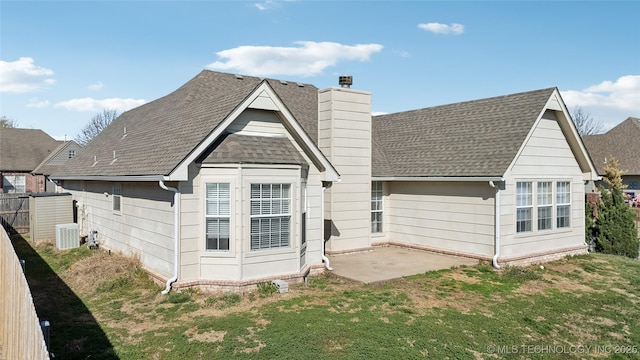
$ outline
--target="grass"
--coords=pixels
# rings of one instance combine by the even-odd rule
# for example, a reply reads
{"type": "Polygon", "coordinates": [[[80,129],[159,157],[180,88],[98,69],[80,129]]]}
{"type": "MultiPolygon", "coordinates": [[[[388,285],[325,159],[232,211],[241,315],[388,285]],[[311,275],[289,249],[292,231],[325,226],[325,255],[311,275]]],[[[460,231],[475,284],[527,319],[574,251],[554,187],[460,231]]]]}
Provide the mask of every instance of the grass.
{"type": "MultiPolygon", "coordinates": [[[[285,295],[275,292],[266,284],[252,294],[211,293],[189,290],[160,295],[162,288],[151,282],[135,261],[82,248],[63,252],[47,247],[32,246],[22,239],[13,239],[18,252],[28,254],[27,271],[35,298],[44,291],[63,294],[55,306],[65,314],[52,319],[52,346],[57,358],[68,359],[355,359],[546,359],[550,358],[569,359],[595,358],[640,359],[640,262],[621,257],[596,254],[573,257],[538,266],[502,268],[499,272],[488,265],[466,266],[421,274],[376,285],[364,285],[327,274],[310,278],[308,285],[291,285],[285,295]],[[105,269],[102,274],[87,275],[87,264],[105,269]]],[[[36,303],[38,311],[49,311],[45,303],[36,303]]]]}

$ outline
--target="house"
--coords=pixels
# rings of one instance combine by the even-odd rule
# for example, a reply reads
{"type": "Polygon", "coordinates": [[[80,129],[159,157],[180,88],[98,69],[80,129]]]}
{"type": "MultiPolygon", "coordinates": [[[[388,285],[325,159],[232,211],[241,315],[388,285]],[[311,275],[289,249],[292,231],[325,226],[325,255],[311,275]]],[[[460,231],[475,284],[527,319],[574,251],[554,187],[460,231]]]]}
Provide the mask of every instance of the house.
{"type": "Polygon", "coordinates": [[[369,250],[374,246],[397,245],[494,261],[494,265],[539,261],[587,251],[584,242],[584,182],[594,180],[597,176],[556,87],[494,98],[371,117],[371,93],[350,88],[350,77],[341,77],[341,87],[318,89],[312,85],[222,73],[205,70],[169,95],[123,113],[73,159],[52,175],[77,200],[79,224],[84,234],[94,234],[102,246],[139,257],[143,265],[157,280],[166,282],[166,288],[192,286],[241,289],[269,279],[295,280],[331,267],[326,255],[369,250]]]}
{"type": "Polygon", "coordinates": [[[33,193],[44,192],[46,187],[46,179],[44,175],[40,174],[32,174],[33,170],[62,144],[39,129],[0,128],[0,176],[2,179],[0,183],[0,193],[33,193]]]}
{"type": "MultiPolygon", "coordinates": [[[[32,172],[33,175],[43,175],[46,180],[49,180],[49,176],[58,168],[66,163],[70,159],[76,156],[77,153],[81,150],[81,146],[73,140],[61,142],[57,148],[48,155],[32,172]]],[[[53,181],[45,181],[45,192],[57,192],[57,186],[53,181]]]]}
{"type": "MultiPolygon", "coordinates": [[[[619,168],[627,172],[622,177],[623,183],[628,186],[624,191],[630,194],[640,194],[640,118],[629,117],[625,120],[604,134],[582,136],[583,141],[595,165],[599,175],[604,176],[605,174],[604,167],[607,160],[615,157],[618,161],[619,168]]],[[[607,186],[601,182],[597,182],[596,185],[607,186]]]]}

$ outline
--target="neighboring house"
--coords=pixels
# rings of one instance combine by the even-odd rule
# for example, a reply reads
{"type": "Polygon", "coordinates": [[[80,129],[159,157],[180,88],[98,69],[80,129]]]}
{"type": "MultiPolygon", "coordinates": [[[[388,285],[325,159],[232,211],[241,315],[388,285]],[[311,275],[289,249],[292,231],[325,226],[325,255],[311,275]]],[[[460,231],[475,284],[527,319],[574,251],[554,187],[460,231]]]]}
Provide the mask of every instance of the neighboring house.
{"type": "Polygon", "coordinates": [[[53,151],[32,171],[32,174],[37,175],[43,175],[47,181],[45,183],[45,192],[57,192],[58,188],[54,182],[49,180],[49,176],[57,169],[66,163],[68,160],[74,158],[81,148],[75,141],[71,140],[60,143],[58,147],[53,151]]]}
{"type": "Polygon", "coordinates": [[[584,241],[584,182],[594,180],[597,176],[557,89],[553,88],[382,116],[371,117],[371,94],[344,86],[319,90],[312,85],[204,71],[169,95],[122,114],[72,160],[51,176],[78,200],[80,226],[84,235],[96,232],[101,246],[137,256],[154,277],[178,287],[196,285],[212,288],[229,287],[238,289],[269,279],[298,279],[330,265],[325,255],[367,250],[376,245],[398,245],[495,261],[495,265],[538,261],[586,252],[584,241]]]}
{"type": "Polygon", "coordinates": [[[32,171],[59,146],[61,142],[57,141],[53,138],[41,130],[35,129],[7,128],[0,128],[0,193],[35,193],[44,192],[46,187],[46,179],[44,175],[38,174],[32,174],[32,171]]]}
{"type": "MultiPolygon", "coordinates": [[[[599,175],[604,176],[605,174],[604,167],[606,163],[607,159],[614,157],[618,160],[618,165],[620,169],[626,171],[622,178],[623,183],[627,185],[625,192],[636,195],[640,193],[640,118],[630,117],[604,134],[583,136],[583,141],[595,165],[599,175]]],[[[596,185],[600,185],[607,186],[603,182],[597,182],[596,185]]]]}

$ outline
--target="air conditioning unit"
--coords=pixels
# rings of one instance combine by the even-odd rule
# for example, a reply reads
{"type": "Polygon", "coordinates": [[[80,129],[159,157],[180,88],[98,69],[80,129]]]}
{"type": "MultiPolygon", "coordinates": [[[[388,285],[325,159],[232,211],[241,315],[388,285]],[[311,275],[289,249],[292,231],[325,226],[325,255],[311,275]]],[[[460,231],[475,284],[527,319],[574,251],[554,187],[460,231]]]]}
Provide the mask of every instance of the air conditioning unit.
{"type": "Polygon", "coordinates": [[[61,250],[75,248],[79,247],[80,243],[79,233],[79,229],[78,224],[74,223],[69,224],[60,224],[56,225],[56,247],[61,250]]]}

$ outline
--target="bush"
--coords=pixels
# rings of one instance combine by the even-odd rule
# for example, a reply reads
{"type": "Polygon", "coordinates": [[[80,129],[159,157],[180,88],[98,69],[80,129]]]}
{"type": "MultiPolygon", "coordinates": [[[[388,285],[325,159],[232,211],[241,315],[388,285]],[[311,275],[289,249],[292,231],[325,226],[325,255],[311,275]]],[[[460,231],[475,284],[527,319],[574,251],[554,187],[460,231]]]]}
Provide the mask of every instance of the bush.
{"type": "Polygon", "coordinates": [[[596,244],[596,250],[604,253],[625,256],[629,257],[634,259],[638,257],[639,245],[635,223],[635,215],[633,211],[624,201],[623,192],[624,187],[620,177],[625,173],[617,169],[617,160],[612,157],[605,167],[606,177],[604,180],[609,186],[609,190],[599,187],[601,195],[601,200],[598,206],[598,215],[593,226],[596,244]]]}

